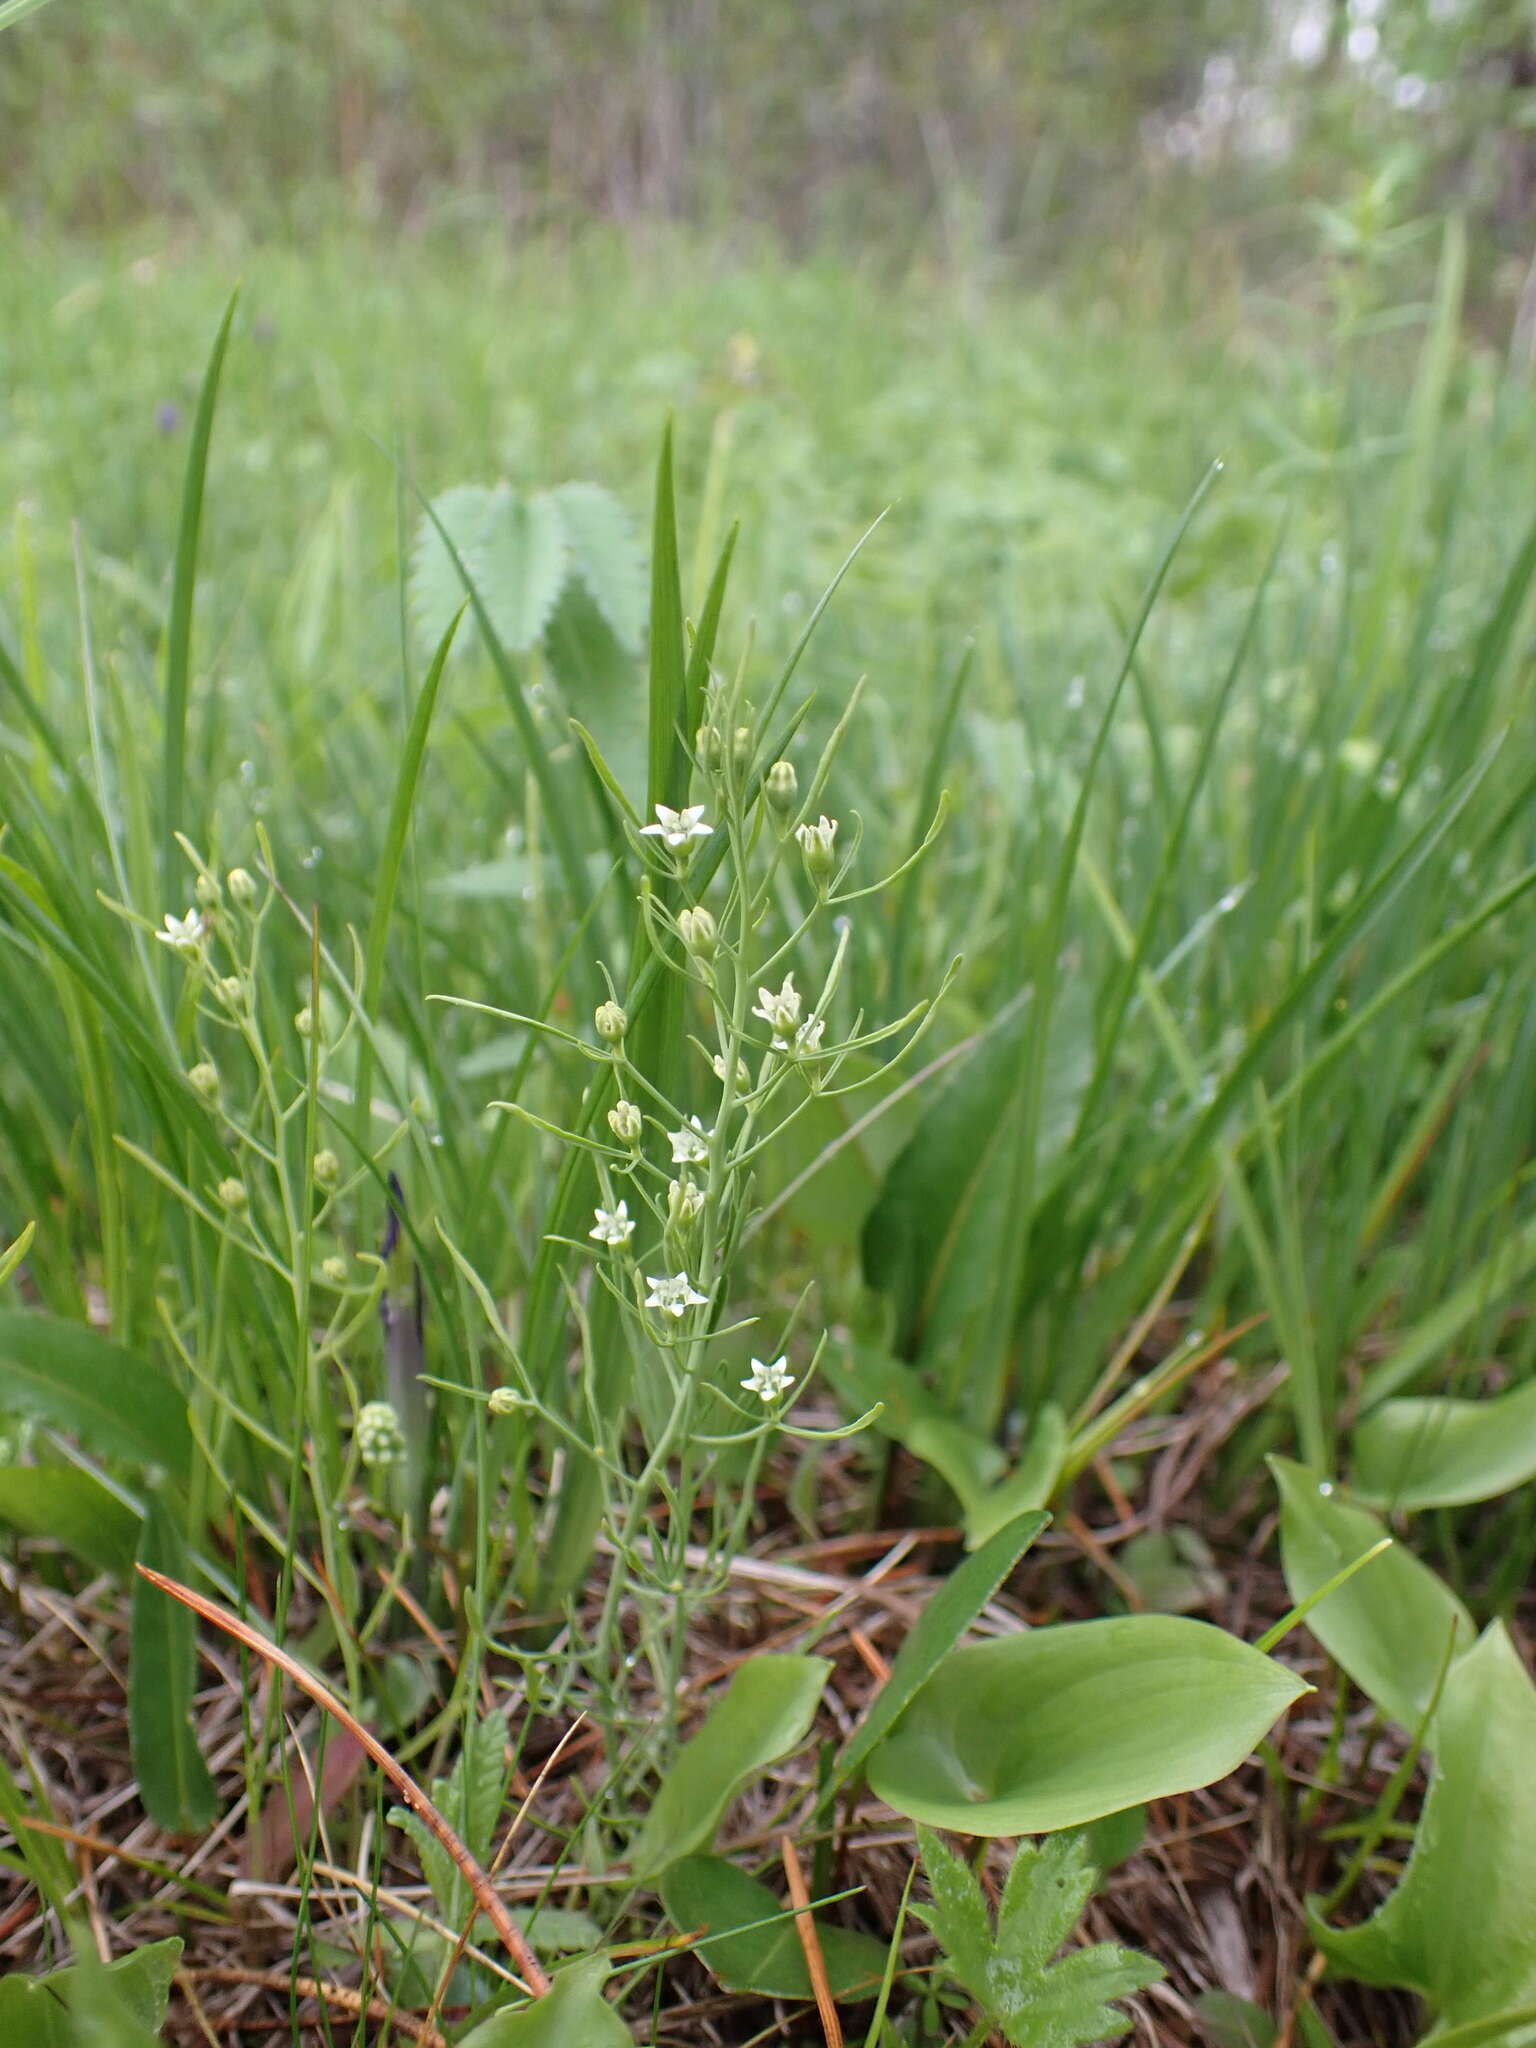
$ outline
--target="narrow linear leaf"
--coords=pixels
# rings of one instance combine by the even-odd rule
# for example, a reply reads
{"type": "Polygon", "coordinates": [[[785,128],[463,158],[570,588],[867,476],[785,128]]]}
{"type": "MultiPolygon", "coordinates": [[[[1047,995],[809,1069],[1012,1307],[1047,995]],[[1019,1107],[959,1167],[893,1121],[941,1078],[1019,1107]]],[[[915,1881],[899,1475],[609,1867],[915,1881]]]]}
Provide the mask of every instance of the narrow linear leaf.
{"type": "MultiPolygon", "coordinates": [[[[198,1833],[212,1823],[219,1797],[200,1750],[191,1719],[196,1673],[196,1636],[194,1616],[185,1606],[168,1598],[141,1576],[135,1576],[132,1598],[129,1722],[134,1769],[144,1806],[157,1825],[176,1835],[198,1833]]],[[[156,1495],[149,1500],[138,1555],[139,1564],[179,1580],[187,1576],[187,1557],[180,1531],[165,1503],[156,1495]]]]}

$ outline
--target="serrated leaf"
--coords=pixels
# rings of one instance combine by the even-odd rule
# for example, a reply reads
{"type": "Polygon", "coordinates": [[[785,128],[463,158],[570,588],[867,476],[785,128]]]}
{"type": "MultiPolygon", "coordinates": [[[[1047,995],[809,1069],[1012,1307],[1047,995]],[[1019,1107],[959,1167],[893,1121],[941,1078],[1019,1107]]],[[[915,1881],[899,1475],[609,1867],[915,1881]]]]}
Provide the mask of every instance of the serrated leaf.
{"type": "Polygon", "coordinates": [[[1129,2030],[1130,2020],[1110,2003],[1160,1981],[1163,1971],[1146,1957],[1110,1944],[1095,1944],[1051,1961],[1074,1928],[1092,1889],[1093,1877],[1080,1835],[1057,1835],[1040,1844],[1020,1843],[1006,1882],[995,1935],[982,1890],[974,1873],[927,1828],[917,1830],[924,1866],[933,1895],[933,1905],[915,1909],[938,1936],[953,1974],[1016,2048],[1078,2048],[1078,2044],[1112,2039],[1129,2030]]]}
{"type": "MultiPolygon", "coordinates": [[[[448,630],[465,599],[464,583],[449,551],[431,520],[424,515],[418,525],[409,580],[409,608],[423,648],[435,648],[448,630]]],[[[462,484],[445,490],[432,500],[433,509],[470,574],[476,574],[479,548],[491,497],[489,488],[476,484],[462,484]]]]}
{"type": "MultiPolygon", "coordinates": [[[[191,1718],[196,1674],[196,1621],[190,1609],[135,1574],[131,1606],[131,1658],[129,1680],[129,1726],[134,1769],[144,1807],[156,1824],[176,1836],[200,1832],[210,1824],[218,1807],[218,1793],[203,1758],[191,1718]]],[[[178,1526],[162,1499],[152,1495],[147,1505],[138,1554],[139,1562],[179,1582],[188,1580],[188,1555],[178,1526]]]]}
{"type": "Polygon", "coordinates": [[[466,563],[480,590],[498,637],[510,652],[525,652],[539,641],[555,607],[568,572],[565,531],[558,509],[548,493],[520,494],[504,483],[491,492],[473,562],[466,563]]]}
{"type": "Polygon", "coordinates": [[[1443,1397],[1408,1397],[1386,1401],[1363,1417],[1353,1437],[1353,1493],[1366,1505],[1409,1511],[1482,1502],[1513,1490],[1536,1476],[1536,1379],[1507,1393],[1478,1401],[1443,1397]]]}
{"type": "Polygon", "coordinates": [[[831,1665],[825,1659],[792,1655],[758,1655],[742,1665],[697,1732],[683,1745],[665,1775],[632,1850],[632,1866],[637,1879],[653,1877],[674,1861],[709,1842],[730,1801],[751,1780],[800,1743],[810,1729],[831,1665]]]}
{"type": "Polygon", "coordinates": [[[1347,1930],[1332,1930],[1309,1908],[1313,1937],[1335,1968],[1365,1982],[1410,1988],[1431,2001],[1440,2024],[1426,2037],[1425,2048],[1449,2033],[1536,2001],[1536,1940],[1532,1936],[1531,1903],[1536,1887],[1536,1692],[1502,1624],[1496,1622],[1447,1672],[1436,1717],[1434,1771],[1407,1866],[1395,1891],[1369,1920],[1347,1930]]]}
{"type": "Polygon", "coordinates": [[[616,496],[602,487],[588,482],[567,482],[550,493],[562,521],[572,567],[618,644],[632,654],[639,648],[646,627],[647,581],[645,555],[631,520],[616,496]]]}
{"type": "Polygon", "coordinates": [[[160,1466],[181,1482],[190,1474],[192,1444],[184,1397],[167,1374],[82,1324],[28,1311],[0,1311],[0,1409],[30,1416],[72,1434],[98,1454],[146,1467],[160,1466]]]}
{"type": "Polygon", "coordinates": [[[482,1863],[489,1859],[495,1828],[503,1807],[508,1771],[506,1753],[509,1737],[507,1713],[498,1709],[488,1714],[472,1728],[450,1779],[450,1793],[458,1819],[454,1822],[473,1856],[482,1863]]]}
{"type": "Polygon", "coordinates": [[[592,1956],[556,1974],[547,1995],[515,2011],[498,2011],[459,2039],[458,2048],[634,2048],[631,2033],[602,1995],[609,1968],[606,1957],[592,1956]]]}
{"type": "Polygon", "coordinates": [[[636,657],[619,642],[583,585],[572,579],[564,588],[544,635],[545,654],[568,712],[589,731],[614,781],[623,790],[625,801],[639,813],[644,809],[646,768],[646,695],[643,674],[636,657]]]}
{"type": "Polygon", "coordinates": [[[418,527],[410,583],[410,607],[424,649],[439,645],[466,600],[466,574],[481,597],[499,640],[511,652],[525,652],[540,639],[569,573],[565,527],[551,493],[522,494],[503,481],[491,489],[477,485],[457,485],[433,499],[431,507],[463,565],[463,575],[431,518],[424,516],[418,527]]]}
{"type": "MultiPolygon", "coordinates": [[[[460,1895],[467,1899],[468,1895],[456,1868],[419,1815],[409,1809],[396,1805],[388,1809],[386,1819],[407,1834],[416,1846],[423,1874],[442,1917],[449,1925],[460,1895]]],[[[433,1796],[436,1804],[439,1787],[434,1785],[433,1796]]]]}
{"type": "MultiPolygon", "coordinates": [[[[1410,1731],[1417,1728],[1433,1698],[1453,1632],[1460,1650],[1469,1648],[1476,1635],[1469,1613],[1451,1590],[1401,1544],[1395,1544],[1309,1611],[1305,1624],[1343,1671],[1386,1713],[1410,1731]]],[[[1269,1463],[1281,1495],[1281,1560],[1291,1598],[1299,1605],[1374,1546],[1387,1532],[1376,1517],[1346,1500],[1330,1485],[1291,1461],[1272,1456],[1269,1463]]]]}
{"type": "Polygon", "coordinates": [[[1044,1833],[1077,1826],[1131,1805],[1209,1784],[1235,1769],[1288,1704],[1309,1688],[1294,1672],[1211,1625],[1177,1617],[1138,1615],[1035,1629],[952,1651],[869,1761],[869,1779],[874,1792],[897,1811],[934,1826],[982,1836],[1044,1833]]]}
{"type": "MultiPolygon", "coordinates": [[[[781,1900],[765,1885],[721,1857],[700,1855],[685,1857],[669,1867],[658,1887],[667,1913],[681,1933],[709,1932],[693,1950],[725,1989],[765,1997],[809,1999],[812,1989],[801,1942],[781,1900]]],[[[866,1994],[881,1978],[886,1958],[884,1945],[857,1931],[818,1922],[817,1934],[834,1999],[866,1994]]]]}

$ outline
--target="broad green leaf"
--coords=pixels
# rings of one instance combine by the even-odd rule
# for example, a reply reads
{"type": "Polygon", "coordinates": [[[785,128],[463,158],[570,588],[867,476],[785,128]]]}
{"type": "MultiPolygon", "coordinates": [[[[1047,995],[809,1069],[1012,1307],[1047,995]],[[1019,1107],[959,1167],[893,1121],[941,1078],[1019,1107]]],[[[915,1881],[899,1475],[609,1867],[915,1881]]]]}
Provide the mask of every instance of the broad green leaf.
{"type": "Polygon", "coordinates": [[[612,493],[592,483],[568,482],[549,493],[560,515],[573,569],[619,646],[630,652],[637,650],[643,637],[648,606],[645,555],[628,514],[612,493]]]}
{"type": "Polygon", "coordinates": [[[650,1878],[672,1862],[709,1842],[729,1803],[745,1785],[802,1741],[810,1728],[831,1666],[825,1659],[792,1655],[763,1655],[752,1658],[737,1671],[725,1693],[668,1768],[631,1852],[636,1879],[650,1878]]]}
{"type": "Polygon", "coordinates": [[[1331,1930],[1311,1913],[1313,1938],[1335,1968],[1365,1982],[1406,1987],[1429,1999],[1440,2023],[1426,2038],[1426,2047],[1461,2028],[1536,2000],[1536,1937],[1530,1912],[1536,1883],[1536,1692],[1502,1624],[1496,1623],[1452,1666],[1445,1680],[1435,1726],[1434,1772],[1405,1872],[1396,1890],[1367,1922],[1345,1930],[1331,1930]]]}
{"type": "Polygon", "coordinates": [[[993,1440],[948,1412],[916,1368],[870,1346],[851,1346],[830,1356],[824,1368],[851,1416],[879,1408],[870,1425],[936,1471],[953,1492],[967,1515],[984,1500],[1005,1469],[1005,1456],[993,1440]]]}
{"type": "MultiPolygon", "coordinates": [[[[132,1591],[129,1723],[134,1770],[145,1809],[158,1826],[175,1835],[198,1833],[210,1824],[218,1807],[217,1792],[201,1753],[191,1719],[196,1669],[196,1619],[187,1607],[136,1575],[132,1591]]],[[[139,1548],[139,1562],[183,1583],[188,1575],[186,1550],[177,1524],[159,1496],[150,1496],[139,1548]]]]}
{"type": "Polygon", "coordinates": [[[1387,1401],[1367,1414],[1354,1432],[1352,1492],[1369,1505],[1408,1510],[1460,1505],[1494,1498],[1521,1486],[1536,1475],[1536,1382],[1535,1378],[1511,1392],[1479,1401],[1439,1397],[1408,1397],[1387,1401]]]}
{"type": "Polygon", "coordinates": [[[182,1939],[173,1937],[142,1947],[106,1966],[72,1965],[37,1979],[14,1974],[0,1978],[0,2039],[19,2048],[120,2048],[153,2048],[167,2017],[171,1983],[182,1952],[182,1939]]]}
{"type": "Polygon", "coordinates": [[[973,1550],[988,1539],[996,1529],[1026,1510],[1044,1507],[1054,1491],[1070,1441],[1069,1425],[1061,1407],[1046,1401],[1037,1412],[1021,1456],[1013,1471],[965,1505],[966,1545],[973,1550]]]}
{"type": "Polygon", "coordinates": [[[1047,1514],[1032,1510],[1005,1527],[955,1569],[928,1602],[899,1649],[887,1679],[835,1765],[819,1803],[824,1806],[832,1793],[862,1770],[879,1743],[944,1664],[958,1642],[1048,1522],[1047,1514]]]}
{"type": "Polygon", "coordinates": [[[189,1476],[192,1446],[185,1401],[172,1380],[163,1372],[82,1324],[24,1310],[0,1312],[0,1409],[27,1415],[74,1435],[100,1456],[121,1459],[142,1467],[161,1467],[181,1482],[189,1476]]]}
{"type": "MultiPolygon", "coordinates": [[[[912,1137],[890,1169],[862,1234],[864,1273],[869,1284],[892,1300],[896,1313],[896,1350],[907,1358],[957,1339],[992,1295],[1003,1263],[1004,1240],[1015,1224],[1002,1197],[1013,1128],[1011,1108],[1018,1090],[1020,1053],[1028,1028],[1027,1002],[1021,998],[1004,1011],[931,1100],[912,1137]]],[[[1047,1058],[1043,1116],[1037,1136],[1037,1172],[1057,1153],[1070,1134],[1091,1065],[1091,1035],[1075,1004],[1064,1003],[1053,1022],[1047,1058]]]]}
{"type": "MultiPolygon", "coordinates": [[[[1396,1543],[1308,1612],[1307,1626],[1337,1664],[1374,1703],[1406,1729],[1416,1729],[1430,1705],[1453,1629],[1462,1648],[1470,1647],[1476,1633],[1466,1609],[1446,1585],[1403,1546],[1396,1543]]],[[[1300,1604],[1365,1553],[1387,1533],[1376,1517],[1344,1500],[1334,1489],[1291,1461],[1275,1457],[1268,1460],[1281,1493],[1281,1558],[1291,1599],[1300,1604]]]]}
{"type": "MultiPolygon", "coordinates": [[[[667,1913],[680,1933],[708,1930],[709,1938],[697,1943],[694,1951],[726,1990],[762,1996],[809,1999],[812,1989],[801,1943],[784,1903],[766,1886],[723,1858],[693,1854],[671,1865],[658,1886],[667,1913]]],[[[879,1982],[886,1963],[885,1945],[856,1931],[818,1922],[817,1933],[834,1998],[868,1995],[879,1982]]]]}
{"type": "MultiPolygon", "coordinates": [[[[887,1074],[878,1086],[813,1097],[791,1122],[782,1127],[763,1152],[760,1174],[764,1202],[819,1249],[857,1246],[865,1221],[878,1198],[884,1177],[910,1138],[923,1112],[924,1098],[918,1089],[900,1095],[895,1077],[887,1074]]],[[[878,1070],[873,1058],[854,1054],[839,1071],[839,1082],[846,1085],[878,1070]]]]}
{"type": "Polygon", "coordinates": [[[29,1536],[50,1540],[99,1569],[124,1575],[131,1569],[139,1534],[139,1517],[89,1473],[65,1465],[0,1467],[0,1520],[29,1536]]]}
{"type": "Polygon", "coordinates": [[[1278,2036],[1277,2026],[1262,2009],[1250,2001],[1221,1990],[1203,1992],[1196,2001],[1195,2009],[1204,2036],[1213,2048],[1272,2048],[1278,2036]]]}
{"type": "Polygon", "coordinates": [[[1213,1626],[1180,1617],[1138,1615],[1036,1629],[952,1652],[869,1761],[871,1789],[895,1810],[932,1825],[974,1835],[1043,1833],[1076,1826],[1137,1803],[1204,1786],[1233,1771],[1288,1705],[1308,1689],[1295,1673],[1213,1626]]]}
{"type": "Polygon", "coordinates": [[[592,1956],[557,1973],[547,1995],[513,2011],[500,2010],[459,2038],[458,2048],[634,2048],[632,2035],[602,1995],[609,1968],[606,1957],[592,1956]]]}
{"type": "Polygon", "coordinates": [[[1146,1957],[1110,1944],[1094,1944],[1052,1961],[1070,1935],[1092,1891],[1094,1879],[1080,1835],[1058,1836],[1039,1844],[1019,1844],[998,1910],[996,1933],[976,1874],[930,1830],[919,1826],[919,1844],[933,1897],[931,1906],[913,1908],[937,1934],[951,1970],[987,2016],[1016,2048],[1066,2048],[1115,2038],[1129,2030],[1131,2020],[1111,2003],[1159,1981],[1164,1972],[1146,1957]]]}

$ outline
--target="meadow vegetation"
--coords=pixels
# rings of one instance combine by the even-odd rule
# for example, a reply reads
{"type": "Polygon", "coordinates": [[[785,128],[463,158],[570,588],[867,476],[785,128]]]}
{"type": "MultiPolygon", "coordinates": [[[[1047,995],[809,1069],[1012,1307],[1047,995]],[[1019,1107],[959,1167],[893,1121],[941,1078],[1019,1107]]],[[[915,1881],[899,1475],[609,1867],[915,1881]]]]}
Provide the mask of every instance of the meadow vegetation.
{"type": "Polygon", "coordinates": [[[1468,237],[1455,219],[1403,223],[1374,186],[1336,214],[1288,296],[1122,243],[1044,292],[925,265],[594,227],[519,244],[452,222],[408,237],[325,223],[302,245],[184,227],[0,240],[0,813],[0,1206],[4,1713],[5,2039],[206,2040],[229,2013],[272,2038],[473,2043],[954,2041],[1505,2042],[1536,2041],[1529,1583],[1536,1467],[1533,607],[1536,404],[1499,344],[1467,319],[1468,237]]]}

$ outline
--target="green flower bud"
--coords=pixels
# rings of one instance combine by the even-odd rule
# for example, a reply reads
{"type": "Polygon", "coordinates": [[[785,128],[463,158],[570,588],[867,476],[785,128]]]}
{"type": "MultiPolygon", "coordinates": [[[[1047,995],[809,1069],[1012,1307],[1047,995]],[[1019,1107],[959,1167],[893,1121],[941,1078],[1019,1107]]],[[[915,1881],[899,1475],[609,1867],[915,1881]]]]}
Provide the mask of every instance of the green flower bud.
{"type": "Polygon", "coordinates": [[[715,920],[709,911],[702,907],[686,908],[678,915],[678,928],[688,950],[702,960],[707,961],[713,958],[718,950],[718,932],[715,920]]]}
{"type": "Polygon", "coordinates": [[[528,1405],[524,1397],[517,1390],[503,1385],[493,1390],[488,1397],[488,1411],[492,1417],[503,1418],[524,1410],[528,1405]]]}
{"type": "Polygon", "coordinates": [[[234,1212],[242,1211],[248,1204],[248,1193],[242,1181],[233,1177],[227,1177],[219,1183],[216,1191],[219,1200],[224,1207],[234,1212]]]}
{"type": "Polygon", "coordinates": [[[623,1039],[628,1027],[628,1018],[622,1007],[616,1002],[610,1000],[602,1003],[597,1007],[594,1018],[595,1028],[599,1038],[611,1044],[619,1044],[623,1039]]]}
{"type": "Polygon", "coordinates": [[[807,874],[820,891],[825,885],[835,868],[835,840],[838,828],[837,821],[822,815],[816,824],[805,823],[797,828],[796,837],[801,847],[802,857],[807,874]]]}
{"type": "Polygon", "coordinates": [[[231,897],[240,907],[248,909],[255,904],[258,894],[257,882],[244,867],[234,867],[227,875],[227,886],[231,897]]]}
{"type": "Polygon", "coordinates": [[[216,1067],[210,1061],[200,1061],[188,1071],[188,1081],[199,1094],[211,1100],[218,1095],[220,1082],[216,1067]]]}
{"type": "Polygon", "coordinates": [[[388,1401],[374,1401],[364,1404],[358,1414],[354,1431],[354,1440],[362,1463],[372,1469],[402,1462],[406,1451],[406,1440],[398,1413],[388,1401]]]}
{"type": "Polygon", "coordinates": [[[313,1163],[314,1179],[323,1186],[333,1185],[340,1177],[341,1165],[336,1153],[327,1147],[316,1153],[313,1163]]]}
{"type": "Polygon", "coordinates": [[[321,1272],[325,1280],[334,1287],[341,1287],[346,1284],[348,1276],[347,1263],[342,1257],[332,1255],[322,1262],[321,1272]]]}
{"type": "Polygon", "coordinates": [[[622,1144],[637,1144],[642,1134],[642,1117],[638,1106],[621,1098],[608,1113],[608,1124],[622,1144]]]}
{"type": "Polygon", "coordinates": [[[194,882],[194,894],[198,903],[205,907],[212,907],[219,902],[221,892],[217,881],[211,874],[199,873],[194,882]]]}
{"type": "Polygon", "coordinates": [[[770,808],[782,819],[787,818],[795,809],[798,799],[798,775],[793,763],[787,759],[780,759],[771,766],[765,779],[764,792],[770,808]]]}
{"type": "Polygon", "coordinates": [[[750,764],[754,746],[754,737],[750,727],[743,725],[735,728],[732,737],[732,763],[738,774],[744,774],[750,764]]]}

